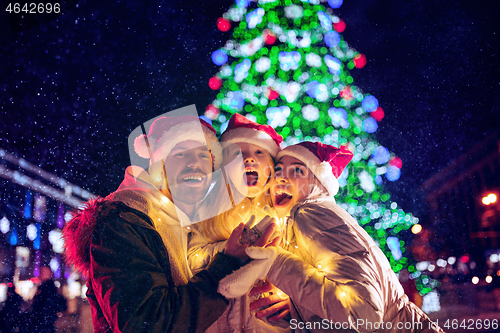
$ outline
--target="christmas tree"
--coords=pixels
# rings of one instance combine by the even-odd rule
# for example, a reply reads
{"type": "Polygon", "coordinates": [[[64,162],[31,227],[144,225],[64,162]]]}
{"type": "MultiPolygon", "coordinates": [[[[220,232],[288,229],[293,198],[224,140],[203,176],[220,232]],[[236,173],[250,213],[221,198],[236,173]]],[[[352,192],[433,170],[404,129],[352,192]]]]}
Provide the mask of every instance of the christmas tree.
{"type": "Polygon", "coordinates": [[[236,0],[236,4],[217,20],[217,28],[222,31],[232,30],[233,39],[227,41],[225,46],[212,53],[212,61],[220,67],[219,72],[209,80],[209,86],[218,92],[217,97],[206,109],[205,114],[219,131],[223,132],[231,115],[237,112],[256,122],[273,126],[289,145],[304,141],[318,141],[336,146],[347,144],[355,156],[339,179],[341,188],[336,197],[340,205],[358,221],[383,250],[396,273],[405,267],[414,276],[421,294],[426,294],[436,285],[434,281],[420,274],[409,255],[405,253],[405,244],[397,235],[418,223],[418,219],[400,208],[384,190],[384,181],[396,181],[400,177],[402,161],[387,149],[378,143],[375,135],[379,122],[384,118],[384,112],[375,96],[363,92],[354,85],[349,70],[362,68],[366,63],[366,57],[349,46],[341,34],[347,26],[332,10],[341,6],[343,0],[236,0]]]}

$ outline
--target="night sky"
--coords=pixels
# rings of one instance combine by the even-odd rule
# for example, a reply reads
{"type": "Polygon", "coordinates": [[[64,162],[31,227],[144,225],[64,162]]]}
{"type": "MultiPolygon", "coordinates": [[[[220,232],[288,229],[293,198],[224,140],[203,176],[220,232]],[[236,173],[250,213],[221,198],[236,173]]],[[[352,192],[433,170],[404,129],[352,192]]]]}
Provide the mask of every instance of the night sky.
{"type": "MultiPolygon", "coordinates": [[[[112,5],[93,0],[80,0],[78,7],[57,18],[33,28],[14,33],[3,11],[0,18],[0,147],[96,194],[104,196],[117,188],[129,163],[128,136],[133,129],[155,116],[194,103],[201,114],[217,93],[208,88],[208,80],[219,68],[211,62],[210,54],[223,45],[230,35],[216,30],[215,22],[231,5],[233,1],[114,1],[112,5]]],[[[490,0],[465,1],[461,0],[344,0],[344,6],[333,12],[346,22],[347,28],[343,35],[349,45],[367,56],[368,62],[365,68],[351,71],[356,86],[377,97],[386,114],[377,131],[377,139],[404,161],[400,181],[387,185],[393,199],[407,211],[419,211],[416,192],[420,184],[500,126],[500,4],[490,0]]]]}

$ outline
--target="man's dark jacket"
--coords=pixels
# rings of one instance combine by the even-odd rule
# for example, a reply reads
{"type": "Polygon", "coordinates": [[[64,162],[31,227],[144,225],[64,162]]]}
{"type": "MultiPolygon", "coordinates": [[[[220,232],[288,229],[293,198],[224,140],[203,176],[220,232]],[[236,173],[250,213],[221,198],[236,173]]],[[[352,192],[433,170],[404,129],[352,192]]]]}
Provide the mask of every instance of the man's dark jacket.
{"type": "Polygon", "coordinates": [[[223,313],[227,305],[227,300],[217,293],[218,282],[240,266],[233,258],[223,254],[218,254],[207,269],[192,277],[186,285],[176,286],[171,273],[168,253],[160,235],[155,229],[150,218],[142,212],[131,208],[121,202],[99,199],[89,202],[84,210],[79,212],[64,228],[65,250],[66,261],[88,278],[87,285],[87,296],[92,309],[94,333],[113,332],[203,332],[223,313]]]}

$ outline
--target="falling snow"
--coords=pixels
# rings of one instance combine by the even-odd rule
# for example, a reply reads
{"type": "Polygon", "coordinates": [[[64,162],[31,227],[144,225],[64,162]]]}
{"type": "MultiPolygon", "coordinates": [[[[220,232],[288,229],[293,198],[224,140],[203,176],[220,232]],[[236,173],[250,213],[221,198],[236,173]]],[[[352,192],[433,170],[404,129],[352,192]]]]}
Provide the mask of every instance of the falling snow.
{"type": "MultiPolygon", "coordinates": [[[[198,0],[186,2],[178,0],[147,7],[140,1],[112,3],[80,0],[80,5],[59,18],[21,32],[0,34],[1,55],[0,76],[0,147],[82,187],[95,194],[106,195],[119,185],[125,168],[129,163],[128,136],[132,130],[145,121],[167,111],[195,103],[201,114],[217,94],[208,87],[208,81],[219,69],[211,61],[212,52],[223,46],[231,34],[217,30],[216,21],[231,5],[232,1],[207,2],[198,0]]],[[[367,2],[347,1],[335,13],[348,25],[343,35],[350,45],[367,55],[368,62],[364,70],[352,72],[356,85],[376,96],[387,113],[377,132],[378,141],[402,158],[405,164],[401,179],[394,185],[387,185],[394,199],[411,211],[416,189],[423,181],[498,127],[499,103],[498,70],[499,42],[498,9],[493,2],[480,0],[481,5],[467,1],[447,1],[423,3],[416,0],[402,2],[376,0],[367,2]]],[[[6,32],[6,22],[2,15],[0,27],[6,32]]]]}

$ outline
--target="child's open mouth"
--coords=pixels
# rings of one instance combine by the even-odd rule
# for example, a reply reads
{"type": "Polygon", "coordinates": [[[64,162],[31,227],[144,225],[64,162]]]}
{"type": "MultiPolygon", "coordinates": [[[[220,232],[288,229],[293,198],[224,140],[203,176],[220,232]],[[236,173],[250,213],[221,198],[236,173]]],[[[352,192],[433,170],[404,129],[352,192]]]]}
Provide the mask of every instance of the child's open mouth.
{"type": "Polygon", "coordinates": [[[275,199],[276,205],[280,206],[287,205],[291,200],[293,196],[293,195],[289,193],[286,190],[280,189],[276,191],[275,199]]]}
{"type": "Polygon", "coordinates": [[[259,177],[258,172],[254,169],[250,168],[246,168],[245,171],[245,179],[248,187],[249,186],[254,186],[257,184],[259,177]]]}

